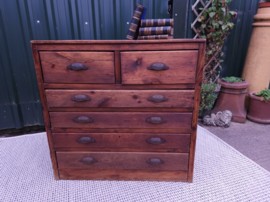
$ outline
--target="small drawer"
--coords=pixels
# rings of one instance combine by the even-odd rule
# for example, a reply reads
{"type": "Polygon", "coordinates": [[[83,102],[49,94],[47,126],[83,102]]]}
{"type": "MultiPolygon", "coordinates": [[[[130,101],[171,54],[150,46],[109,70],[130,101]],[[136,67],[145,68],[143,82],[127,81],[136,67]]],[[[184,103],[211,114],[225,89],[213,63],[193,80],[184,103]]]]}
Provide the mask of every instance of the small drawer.
{"type": "Polygon", "coordinates": [[[111,148],[127,150],[140,151],[154,151],[158,150],[175,151],[179,152],[188,153],[189,152],[190,138],[190,134],[165,134],[159,133],[155,134],[147,133],[53,133],[54,146],[58,149],[65,148],[72,148],[95,149],[102,148],[107,149],[111,148]]]}
{"type": "Polygon", "coordinates": [[[152,170],[158,170],[175,171],[179,170],[188,171],[188,153],[154,153],[146,152],[148,153],[138,152],[56,152],[58,163],[59,169],[69,168],[92,169],[113,169],[152,170]]]}
{"type": "Polygon", "coordinates": [[[187,108],[191,110],[193,109],[194,101],[194,90],[46,90],[46,95],[47,101],[49,108],[57,107],[61,107],[98,108],[115,108],[152,107],[165,108],[163,107],[172,108],[187,108]]]}
{"type": "Polygon", "coordinates": [[[198,55],[198,51],[192,50],[186,50],[184,51],[141,51],[125,52],[121,52],[122,78],[122,83],[125,84],[194,84],[195,80],[197,61],[198,55]]]}
{"type": "Polygon", "coordinates": [[[114,66],[114,52],[40,52],[40,56],[41,60],[43,74],[44,78],[44,82],[51,83],[115,83],[114,66]]]}
{"type": "Polygon", "coordinates": [[[175,113],[143,112],[50,112],[51,124],[53,129],[58,128],[66,128],[89,129],[107,129],[105,128],[114,129],[121,129],[125,128],[132,129],[139,129],[143,128],[150,129],[165,129],[169,128],[174,129],[191,129],[192,113],[175,113]]]}

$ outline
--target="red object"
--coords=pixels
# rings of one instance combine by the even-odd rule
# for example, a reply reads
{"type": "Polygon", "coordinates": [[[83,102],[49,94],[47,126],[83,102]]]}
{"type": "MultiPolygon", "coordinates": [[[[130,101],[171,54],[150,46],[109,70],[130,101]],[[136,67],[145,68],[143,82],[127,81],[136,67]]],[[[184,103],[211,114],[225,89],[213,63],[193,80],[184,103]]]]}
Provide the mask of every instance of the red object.
{"type": "Polygon", "coordinates": [[[221,89],[216,103],[214,109],[211,111],[215,113],[215,112],[227,110],[231,111],[233,115],[232,120],[234,122],[244,123],[246,121],[246,117],[245,100],[246,99],[248,83],[246,81],[240,82],[231,83],[220,80],[219,81],[220,86],[221,84],[221,89]]]}
{"type": "Polygon", "coordinates": [[[257,96],[253,93],[250,93],[249,96],[250,100],[249,101],[249,105],[247,117],[250,120],[258,123],[269,124],[270,124],[270,101],[264,101],[262,97],[257,96]]]}

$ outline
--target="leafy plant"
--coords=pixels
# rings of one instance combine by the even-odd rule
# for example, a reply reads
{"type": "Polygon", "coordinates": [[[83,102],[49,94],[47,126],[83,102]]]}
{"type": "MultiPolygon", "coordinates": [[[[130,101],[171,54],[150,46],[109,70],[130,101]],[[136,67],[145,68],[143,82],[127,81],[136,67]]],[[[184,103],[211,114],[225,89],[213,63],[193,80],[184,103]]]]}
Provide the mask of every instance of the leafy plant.
{"type": "Polygon", "coordinates": [[[204,68],[204,83],[215,83],[219,77],[220,73],[223,54],[222,50],[225,40],[230,32],[234,26],[233,20],[237,15],[236,11],[229,11],[228,5],[232,0],[212,0],[211,6],[206,9],[202,9],[202,14],[198,20],[200,24],[196,32],[200,38],[206,38],[206,64],[204,68]]]}
{"type": "Polygon", "coordinates": [[[264,101],[270,101],[270,89],[265,89],[263,90],[262,90],[254,95],[261,97],[262,97],[264,101]]]}
{"type": "Polygon", "coordinates": [[[218,84],[210,83],[204,83],[206,84],[202,84],[201,89],[201,99],[200,104],[199,115],[201,118],[204,114],[206,112],[212,109],[214,104],[217,97],[217,93],[215,92],[217,85],[218,84]]]}
{"type": "Polygon", "coordinates": [[[229,77],[223,77],[222,80],[226,82],[233,83],[241,82],[244,80],[242,78],[238,77],[231,76],[229,77]]]}

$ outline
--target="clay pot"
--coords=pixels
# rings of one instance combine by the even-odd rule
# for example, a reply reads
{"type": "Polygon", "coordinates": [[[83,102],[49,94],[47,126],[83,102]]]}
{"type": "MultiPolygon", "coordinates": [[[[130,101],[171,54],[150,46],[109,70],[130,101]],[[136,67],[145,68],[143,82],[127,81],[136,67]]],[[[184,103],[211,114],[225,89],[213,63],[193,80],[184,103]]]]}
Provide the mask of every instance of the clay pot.
{"type": "Polygon", "coordinates": [[[232,112],[232,120],[233,122],[244,123],[246,120],[246,113],[245,102],[247,94],[248,83],[245,81],[232,83],[226,82],[222,80],[218,81],[221,86],[220,92],[216,103],[214,109],[211,111],[215,113],[221,111],[228,110],[232,112]]]}
{"type": "Polygon", "coordinates": [[[249,95],[250,101],[249,99],[249,104],[247,118],[252,121],[259,123],[266,124],[270,124],[270,101],[264,101],[262,97],[257,96],[253,93],[250,93],[249,95]]]}
{"type": "Polygon", "coordinates": [[[259,7],[257,13],[254,17],[253,29],[246,58],[242,77],[249,83],[249,92],[253,92],[253,91],[257,92],[263,89],[268,88],[270,79],[270,59],[269,55],[270,49],[270,2],[263,2],[259,3],[259,7]]]}

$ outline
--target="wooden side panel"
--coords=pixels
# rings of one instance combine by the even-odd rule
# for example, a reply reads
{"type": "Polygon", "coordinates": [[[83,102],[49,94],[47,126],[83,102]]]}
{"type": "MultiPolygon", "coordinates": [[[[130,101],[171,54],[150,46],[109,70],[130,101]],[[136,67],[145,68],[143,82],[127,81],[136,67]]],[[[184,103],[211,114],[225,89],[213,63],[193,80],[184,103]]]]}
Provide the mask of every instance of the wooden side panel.
{"type": "Polygon", "coordinates": [[[41,61],[44,78],[44,82],[61,83],[115,83],[114,66],[114,52],[66,52],[40,52],[41,61]],[[73,71],[71,66],[69,65],[73,65],[73,71]]]}
{"type": "Polygon", "coordinates": [[[185,153],[189,152],[190,134],[168,134],[156,133],[158,134],[150,133],[54,133],[53,135],[54,143],[54,147],[58,149],[71,149],[75,150],[82,149],[87,150],[94,149],[98,149],[102,150],[107,151],[111,149],[124,151],[158,151],[162,150],[180,152],[185,153]]]}
{"type": "Polygon", "coordinates": [[[133,128],[151,128],[155,129],[164,128],[185,129],[189,129],[191,125],[192,115],[191,113],[169,113],[147,112],[51,112],[50,115],[52,124],[52,128],[77,128],[82,129],[84,128],[89,129],[94,128],[98,129],[109,128],[113,128],[117,129],[126,128],[132,129],[133,128]]]}
{"type": "Polygon", "coordinates": [[[117,169],[140,170],[157,170],[176,171],[178,170],[187,171],[188,167],[188,154],[182,153],[164,153],[128,152],[91,152],[57,152],[58,163],[59,169],[67,168],[71,168],[92,169],[90,170],[99,169],[117,169]]]}
{"type": "Polygon", "coordinates": [[[46,95],[49,108],[60,107],[93,108],[127,108],[134,107],[138,108],[141,107],[145,108],[149,107],[156,108],[187,108],[191,110],[193,108],[194,96],[194,90],[129,90],[46,90],[46,95]]]}
{"type": "Polygon", "coordinates": [[[191,182],[192,182],[193,178],[194,164],[195,158],[195,149],[196,145],[197,131],[198,115],[200,103],[200,96],[201,86],[203,74],[203,68],[205,61],[205,44],[200,44],[199,52],[198,61],[196,72],[195,94],[194,107],[192,119],[192,129],[193,131],[191,135],[190,154],[189,162],[188,181],[191,182]]]}
{"type": "Polygon", "coordinates": [[[50,153],[51,160],[52,164],[53,171],[55,179],[59,179],[59,175],[55,150],[53,145],[53,141],[52,134],[50,129],[51,127],[50,122],[51,124],[45,95],[43,81],[43,76],[41,68],[41,63],[38,51],[37,52],[37,48],[34,44],[32,47],[32,51],[35,65],[35,69],[38,85],[40,97],[42,105],[43,114],[45,129],[47,133],[47,137],[50,153]]]}
{"type": "Polygon", "coordinates": [[[195,83],[195,75],[197,60],[198,51],[194,50],[188,51],[143,51],[125,52],[121,52],[122,78],[122,83],[125,84],[176,84],[191,83],[195,83]],[[163,69],[160,65],[164,65],[163,69]]]}

